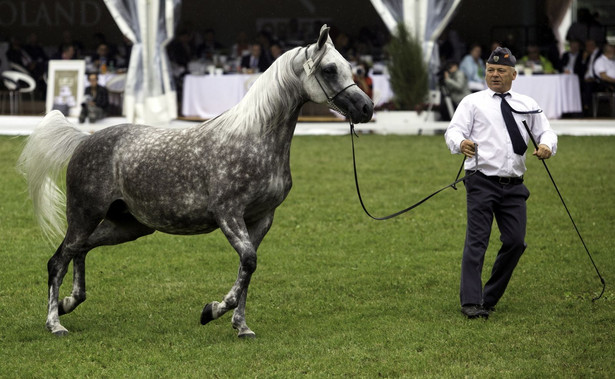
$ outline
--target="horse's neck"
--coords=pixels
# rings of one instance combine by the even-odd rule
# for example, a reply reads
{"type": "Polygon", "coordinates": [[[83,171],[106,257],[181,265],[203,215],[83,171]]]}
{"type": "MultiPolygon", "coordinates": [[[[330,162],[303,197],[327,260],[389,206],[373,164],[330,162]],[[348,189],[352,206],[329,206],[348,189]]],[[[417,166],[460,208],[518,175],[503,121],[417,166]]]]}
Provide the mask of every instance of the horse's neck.
{"type": "Polygon", "coordinates": [[[286,145],[290,143],[297,122],[300,109],[306,101],[299,80],[293,73],[288,71],[290,62],[279,58],[270,69],[263,73],[255,82],[241,102],[224,114],[203,126],[215,129],[220,135],[231,138],[240,136],[267,143],[274,143],[278,145],[286,145]]]}

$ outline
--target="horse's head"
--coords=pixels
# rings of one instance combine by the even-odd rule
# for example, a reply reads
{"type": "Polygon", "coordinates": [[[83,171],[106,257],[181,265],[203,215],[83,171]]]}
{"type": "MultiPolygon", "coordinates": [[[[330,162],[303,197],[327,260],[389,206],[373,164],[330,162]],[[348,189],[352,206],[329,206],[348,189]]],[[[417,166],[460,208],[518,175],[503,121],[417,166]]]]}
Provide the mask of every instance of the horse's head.
{"type": "Polygon", "coordinates": [[[326,103],[331,108],[345,115],[355,123],[367,122],[371,120],[373,113],[373,101],[354,83],[352,71],[350,65],[335,48],[329,35],[329,28],[324,24],[320,32],[318,42],[302,49],[297,57],[296,62],[301,62],[302,66],[300,75],[304,89],[309,99],[316,103],[326,103]]]}

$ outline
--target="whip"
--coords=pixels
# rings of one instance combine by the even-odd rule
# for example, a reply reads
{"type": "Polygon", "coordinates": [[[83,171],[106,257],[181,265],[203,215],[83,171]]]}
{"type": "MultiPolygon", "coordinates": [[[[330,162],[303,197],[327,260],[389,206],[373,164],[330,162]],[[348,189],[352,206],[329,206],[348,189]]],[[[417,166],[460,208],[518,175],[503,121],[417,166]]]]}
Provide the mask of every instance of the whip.
{"type": "MultiPolygon", "coordinates": [[[[602,290],[600,294],[596,297],[591,300],[595,301],[601,298],[605,291],[605,281],[602,276],[579,230],[569,210],[551,173],[544,159],[541,159],[545,169],[567,213],[578,236],[593,266],[602,284],[602,290]]],[[[538,150],[538,146],[534,138],[526,121],[523,119],[523,124],[536,150],[538,150]]]]}

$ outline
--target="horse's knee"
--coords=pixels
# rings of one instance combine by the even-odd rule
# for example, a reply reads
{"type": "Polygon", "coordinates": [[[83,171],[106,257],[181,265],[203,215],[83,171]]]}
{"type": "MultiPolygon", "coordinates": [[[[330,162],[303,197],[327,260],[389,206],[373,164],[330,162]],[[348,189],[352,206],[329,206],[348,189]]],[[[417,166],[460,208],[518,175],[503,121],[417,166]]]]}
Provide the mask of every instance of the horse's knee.
{"type": "Polygon", "coordinates": [[[244,270],[250,274],[251,274],[256,270],[257,264],[257,257],[255,252],[251,252],[253,253],[244,254],[244,255],[241,260],[241,265],[244,270]]]}

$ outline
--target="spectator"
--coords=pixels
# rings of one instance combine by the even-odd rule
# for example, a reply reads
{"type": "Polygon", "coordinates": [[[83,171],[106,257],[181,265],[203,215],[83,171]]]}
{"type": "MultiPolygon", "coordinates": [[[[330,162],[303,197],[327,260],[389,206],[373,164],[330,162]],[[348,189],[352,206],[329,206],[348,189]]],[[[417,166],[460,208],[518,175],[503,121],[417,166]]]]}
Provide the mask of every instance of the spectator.
{"type": "Polygon", "coordinates": [[[585,43],[585,48],[583,52],[583,62],[586,67],[586,70],[584,76],[585,81],[595,81],[594,64],[595,61],[602,53],[601,49],[599,49],[596,43],[593,39],[588,39],[585,43]]]}
{"type": "Polygon", "coordinates": [[[474,42],[470,48],[469,52],[462,60],[459,67],[467,79],[469,89],[473,92],[479,91],[485,89],[485,83],[484,79],[485,69],[485,63],[481,57],[482,49],[480,45],[474,42]]]}
{"type": "Polygon", "coordinates": [[[605,44],[602,55],[595,60],[594,67],[594,71],[602,87],[612,91],[615,89],[615,45],[611,44],[605,44]]]}
{"type": "Polygon", "coordinates": [[[595,17],[591,13],[589,9],[584,7],[577,10],[577,20],[573,23],[572,23],[567,32],[566,37],[567,41],[578,40],[585,43],[590,38],[600,45],[605,42],[605,35],[604,30],[595,17]]]}
{"type": "Polygon", "coordinates": [[[216,35],[214,29],[206,29],[204,36],[204,40],[202,44],[198,47],[197,56],[206,60],[213,60],[214,55],[218,55],[223,47],[216,39],[216,35]]]}
{"type": "Polygon", "coordinates": [[[65,47],[70,45],[73,46],[73,58],[69,59],[78,59],[82,56],[81,54],[83,50],[83,44],[79,41],[73,39],[70,31],[67,30],[62,33],[62,41],[58,48],[58,51],[56,55],[60,59],[65,59],[61,57],[62,53],[65,49],[65,47]]]}
{"type": "Polygon", "coordinates": [[[250,52],[250,45],[248,41],[247,33],[243,31],[238,33],[235,43],[232,45],[231,52],[231,59],[239,59],[245,55],[248,55],[250,52]]]}
{"type": "Polygon", "coordinates": [[[443,75],[443,85],[453,101],[454,109],[459,104],[464,97],[471,93],[470,89],[468,85],[468,81],[463,71],[459,67],[456,61],[450,61],[446,63],[443,75]]]}
{"type": "Polygon", "coordinates": [[[283,54],[283,50],[279,43],[273,43],[270,47],[270,52],[272,59],[273,62],[283,54]]]}
{"type": "Polygon", "coordinates": [[[364,62],[360,61],[357,65],[353,71],[353,79],[357,86],[371,98],[373,99],[373,83],[372,79],[368,76],[369,69],[368,65],[364,62]]]}
{"type": "Polygon", "coordinates": [[[566,74],[574,74],[578,76],[581,83],[586,71],[586,67],[583,58],[583,53],[581,47],[581,42],[577,40],[571,40],[569,47],[569,51],[563,53],[561,59],[560,64],[562,68],[562,72],[566,74]]]}
{"type": "Polygon", "coordinates": [[[602,51],[597,46],[593,39],[586,39],[585,46],[582,57],[583,63],[586,68],[581,86],[581,95],[584,115],[588,117],[591,113],[593,99],[592,95],[596,90],[597,83],[596,82],[596,77],[594,71],[594,63],[597,58],[602,55],[602,51]]]}
{"type": "Polygon", "coordinates": [[[266,29],[262,29],[258,34],[255,42],[261,46],[261,54],[269,65],[273,61],[273,57],[271,56],[270,49],[271,45],[273,42],[273,38],[270,32],[266,29]]]}
{"type": "Polygon", "coordinates": [[[44,64],[45,66],[48,60],[47,55],[38,40],[38,37],[36,33],[30,33],[27,39],[26,44],[23,48],[30,56],[33,60],[39,64],[44,64]]]}
{"type": "Polygon", "coordinates": [[[74,45],[70,44],[64,44],[61,49],[60,55],[60,59],[63,60],[68,60],[75,59],[76,50],[74,45]]]}
{"type": "Polygon", "coordinates": [[[10,41],[10,46],[6,53],[7,58],[9,61],[22,67],[26,70],[32,75],[32,73],[36,67],[36,63],[28,53],[25,49],[22,48],[21,43],[18,38],[12,37],[10,41]]]}
{"type": "Polygon", "coordinates": [[[105,74],[108,70],[113,71],[116,66],[116,60],[109,47],[106,43],[102,43],[96,48],[96,53],[93,57],[94,63],[99,72],[100,73],[105,74]]]}
{"type": "Polygon", "coordinates": [[[270,62],[263,56],[262,52],[262,48],[260,44],[257,43],[252,45],[250,55],[247,55],[242,58],[241,63],[242,72],[251,74],[254,73],[263,72],[270,66],[270,62]]]}
{"type": "Polygon", "coordinates": [[[168,50],[169,59],[176,67],[177,72],[183,69],[186,72],[188,64],[196,55],[196,49],[194,43],[194,34],[187,29],[181,29],[173,40],[169,45],[168,50]]]}
{"type": "Polygon", "coordinates": [[[90,86],[85,89],[85,98],[79,118],[79,123],[84,123],[87,118],[91,122],[95,122],[105,117],[106,110],[109,105],[108,92],[105,87],[98,85],[98,75],[95,73],[89,73],[88,78],[90,86]]]}
{"type": "Polygon", "coordinates": [[[540,54],[540,51],[538,46],[534,44],[530,44],[527,48],[527,55],[520,59],[520,63],[527,67],[531,68],[533,73],[538,74],[552,74],[556,73],[552,63],[545,57],[540,54]]]}

